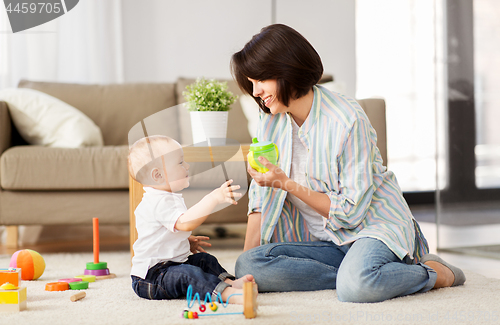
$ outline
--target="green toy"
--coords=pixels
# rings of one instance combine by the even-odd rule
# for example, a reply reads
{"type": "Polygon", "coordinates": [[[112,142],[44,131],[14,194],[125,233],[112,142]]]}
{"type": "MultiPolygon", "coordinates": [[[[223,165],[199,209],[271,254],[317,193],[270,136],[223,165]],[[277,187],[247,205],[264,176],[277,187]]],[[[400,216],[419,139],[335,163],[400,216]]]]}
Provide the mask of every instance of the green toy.
{"type": "Polygon", "coordinates": [[[258,157],[261,156],[265,157],[268,161],[275,165],[276,165],[279,156],[278,147],[273,143],[269,141],[263,141],[259,142],[257,138],[253,138],[250,146],[248,156],[247,154],[248,161],[251,167],[260,172],[263,173],[267,172],[269,169],[265,167],[258,161],[258,157]]]}

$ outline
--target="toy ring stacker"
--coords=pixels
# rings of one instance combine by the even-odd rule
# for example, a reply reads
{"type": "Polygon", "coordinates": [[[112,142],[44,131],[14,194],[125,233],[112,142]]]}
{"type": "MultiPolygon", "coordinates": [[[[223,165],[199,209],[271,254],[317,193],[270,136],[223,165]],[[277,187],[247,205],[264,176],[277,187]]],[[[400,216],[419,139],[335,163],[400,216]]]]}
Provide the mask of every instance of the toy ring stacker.
{"type": "Polygon", "coordinates": [[[86,264],[86,268],[84,271],[84,275],[103,276],[111,275],[107,266],[107,262],[99,262],[99,218],[93,218],[93,246],[94,262],[90,262],[86,264]]]}

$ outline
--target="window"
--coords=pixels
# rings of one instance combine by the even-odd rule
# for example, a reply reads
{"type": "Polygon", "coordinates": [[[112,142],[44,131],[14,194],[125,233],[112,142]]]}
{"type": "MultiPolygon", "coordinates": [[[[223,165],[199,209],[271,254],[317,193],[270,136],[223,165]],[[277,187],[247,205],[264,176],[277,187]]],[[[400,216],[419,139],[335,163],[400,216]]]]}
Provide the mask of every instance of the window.
{"type": "Polygon", "coordinates": [[[436,0],[381,0],[377,1],[367,0],[357,0],[356,5],[357,94],[356,98],[379,97],[386,99],[388,155],[388,168],[394,172],[403,191],[434,191],[436,187],[436,111],[443,99],[438,83],[443,83],[442,74],[442,66],[436,58],[442,39],[440,32],[436,27],[443,24],[436,12],[436,0]]]}

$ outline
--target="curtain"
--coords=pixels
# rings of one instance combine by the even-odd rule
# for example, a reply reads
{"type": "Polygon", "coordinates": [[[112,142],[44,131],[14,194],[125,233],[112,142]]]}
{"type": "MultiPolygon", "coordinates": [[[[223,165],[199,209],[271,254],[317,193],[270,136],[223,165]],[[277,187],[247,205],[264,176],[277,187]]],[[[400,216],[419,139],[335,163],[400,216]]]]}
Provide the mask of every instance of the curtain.
{"type": "MultiPolygon", "coordinates": [[[[71,10],[56,19],[39,26],[13,34],[11,28],[7,14],[0,2],[0,90],[9,87],[16,87],[20,79],[60,82],[89,83],[118,83],[123,82],[124,76],[122,36],[122,13],[120,0],[87,0],[81,1],[71,10]]],[[[36,243],[42,231],[42,226],[19,226],[19,242],[23,245],[36,243]]],[[[0,227],[0,243],[5,241],[4,227],[0,227]]]]}
{"type": "Polygon", "coordinates": [[[75,8],[63,15],[45,24],[13,34],[11,30],[6,11],[1,8],[0,13],[0,89],[8,87],[16,87],[20,79],[26,79],[63,82],[90,83],[116,83],[123,82],[124,77],[122,35],[122,13],[120,0],[87,0],[78,2],[75,8]]]}

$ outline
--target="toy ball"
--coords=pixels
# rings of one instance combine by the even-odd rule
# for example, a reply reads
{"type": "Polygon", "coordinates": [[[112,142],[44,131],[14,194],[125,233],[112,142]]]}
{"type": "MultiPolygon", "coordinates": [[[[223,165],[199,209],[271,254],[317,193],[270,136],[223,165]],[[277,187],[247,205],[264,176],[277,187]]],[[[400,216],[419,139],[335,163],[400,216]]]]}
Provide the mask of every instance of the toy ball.
{"type": "Polygon", "coordinates": [[[34,280],[39,278],[43,273],[45,269],[45,262],[42,256],[37,252],[29,249],[25,249],[16,252],[13,254],[10,262],[9,267],[16,268],[21,268],[21,280],[34,280]]]}

